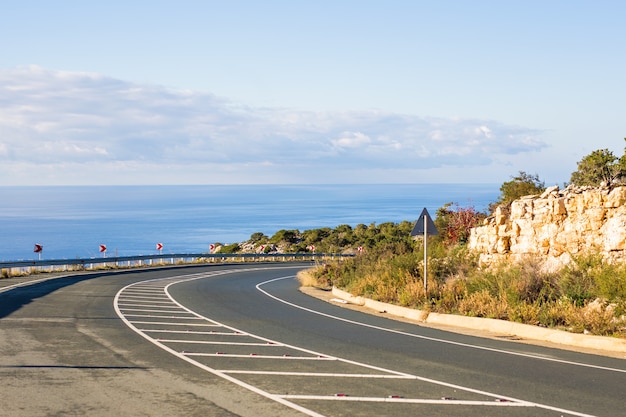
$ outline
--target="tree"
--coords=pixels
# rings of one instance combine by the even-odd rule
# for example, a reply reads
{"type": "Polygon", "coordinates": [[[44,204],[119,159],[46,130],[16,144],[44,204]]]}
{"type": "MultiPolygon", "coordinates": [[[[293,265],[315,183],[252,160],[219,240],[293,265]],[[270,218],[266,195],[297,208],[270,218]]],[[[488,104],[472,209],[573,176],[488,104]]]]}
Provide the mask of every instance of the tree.
{"type": "Polygon", "coordinates": [[[274,244],[283,243],[289,243],[294,244],[299,242],[300,234],[299,230],[296,229],[292,230],[288,230],[282,229],[277,232],[270,238],[269,242],[274,244]]]}
{"type": "Polygon", "coordinates": [[[620,160],[608,149],[597,150],[586,156],[577,164],[577,171],[572,173],[570,182],[574,185],[581,186],[598,186],[603,183],[608,186],[621,182],[626,176],[626,154],[620,160]]]}
{"type": "Polygon", "coordinates": [[[500,188],[501,194],[498,200],[489,206],[492,213],[498,205],[508,205],[513,201],[523,196],[542,193],[545,189],[545,183],[539,179],[538,174],[531,175],[523,171],[519,171],[518,176],[512,177],[511,181],[504,182],[500,188]]]}
{"type": "Polygon", "coordinates": [[[252,233],[250,237],[250,242],[254,243],[258,243],[264,241],[265,241],[269,238],[266,235],[261,232],[254,232],[256,233],[252,233]]]}

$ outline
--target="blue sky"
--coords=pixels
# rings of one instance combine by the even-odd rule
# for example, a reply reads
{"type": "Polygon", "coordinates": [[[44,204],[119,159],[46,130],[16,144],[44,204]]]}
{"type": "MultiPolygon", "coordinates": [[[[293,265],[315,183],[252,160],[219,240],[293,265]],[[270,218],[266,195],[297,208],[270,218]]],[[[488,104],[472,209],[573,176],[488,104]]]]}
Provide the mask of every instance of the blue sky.
{"type": "Polygon", "coordinates": [[[520,171],[537,174],[549,185],[566,183],[581,158],[597,149],[608,148],[620,157],[626,144],[626,53],[626,2],[561,0],[543,1],[394,1],[234,1],[56,1],[6,0],[0,3],[0,180],[0,185],[296,183],[502,183],[520,171]]]}

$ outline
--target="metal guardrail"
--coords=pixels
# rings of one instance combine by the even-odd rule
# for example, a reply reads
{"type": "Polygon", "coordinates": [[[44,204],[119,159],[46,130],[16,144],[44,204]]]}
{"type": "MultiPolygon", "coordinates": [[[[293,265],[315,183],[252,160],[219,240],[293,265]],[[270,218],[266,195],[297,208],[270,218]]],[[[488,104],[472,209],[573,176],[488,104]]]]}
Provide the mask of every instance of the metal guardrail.
{"type": "Polygon", "coordinates": [[[4,270],[40,268],[47,267],[61,267],[60,270],[79,269],[89,269],[97,265],[117,267],[127,267],[151,265],[157,260],[162,264],[194,263],[203,261],[208,262],[241,261],[281,261],[331,259],[353,257],[353,254],[317,253],[271,253],[267,254],[245,253],[232,253],[228,254],[220,253],[185,253],[181,254],[162,254],[130,256],[92,258],[33,260],[7,261],[0,262],[0,269],[4,270]]]}

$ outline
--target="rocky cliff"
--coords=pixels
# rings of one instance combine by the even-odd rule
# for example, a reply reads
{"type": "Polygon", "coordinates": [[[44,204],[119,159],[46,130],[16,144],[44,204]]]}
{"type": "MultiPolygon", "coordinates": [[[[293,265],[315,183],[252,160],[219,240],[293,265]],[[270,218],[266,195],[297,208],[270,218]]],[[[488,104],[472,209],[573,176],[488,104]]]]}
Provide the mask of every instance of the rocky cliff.
{"type": "Polygon", "coordinates": [[[472,229],[468,248],[480,254],[480,264],[488,266],[500,261],[519,262],[532,255],[542,261],[546,270],[557,270],[571,261],[573,255],[590,252],[600,253],[609,261],[626,260],[626,187],[606,188],[570,187],[560,190],[558,186],[548,188],[542,195],[527,196],[512,202],[510,206],[497,208],[493,215],[487,218],[482,226],[472,229]]]}

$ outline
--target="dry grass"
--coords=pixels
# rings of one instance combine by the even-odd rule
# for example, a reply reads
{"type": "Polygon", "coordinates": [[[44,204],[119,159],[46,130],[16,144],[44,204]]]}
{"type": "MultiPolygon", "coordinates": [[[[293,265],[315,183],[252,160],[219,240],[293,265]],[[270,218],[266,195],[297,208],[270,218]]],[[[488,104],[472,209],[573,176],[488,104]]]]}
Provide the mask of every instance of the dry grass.
{"type": "Polygon", "coordinates": [[[301,286],[307,287],[324,288],[328,288],[328,282],[325,280],[321,280],[317,278],[314,274],[312,268],[307,270],[303,270],[298,272],[297,276],[298,282],[299,280],[301,286]]]}
{"type": "Polygon", "coordinates": [[[542,271],[540,263],[529,259],[521,265],[502,265],[498,268],[485,271],[461,263],[463,257],[456,254],[457,259],[450,260],[440,259],[432,266],[446,265],[445,269],[433,267],[428,276],[428,295],[424,294],[423,280],[420,266],[415,264],[415,254],[403,254],[391,257],[386,253],[369,260],[361,258],[346,261],[340,266],[327,265],[311,273],[318,281],[326,281],[354,294],[385,302],[443,313],[461,314],[469,316],[501,319],[535,325],[565,329],[573,332],[626,337],[626,266],[605,265],[593,256],[579,258],[575,264],[557,274],[547,274],[542,271]]]}

